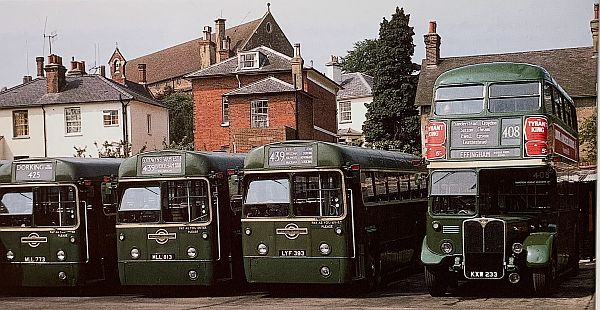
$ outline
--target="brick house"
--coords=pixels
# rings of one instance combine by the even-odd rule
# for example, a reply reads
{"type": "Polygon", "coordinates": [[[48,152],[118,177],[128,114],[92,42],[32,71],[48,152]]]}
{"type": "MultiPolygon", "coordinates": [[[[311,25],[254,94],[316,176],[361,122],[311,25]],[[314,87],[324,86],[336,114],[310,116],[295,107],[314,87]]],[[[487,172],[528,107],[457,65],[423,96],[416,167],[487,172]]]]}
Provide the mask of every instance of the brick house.
{"type": "Polygon", "coordinates": [[[0,92],[0,137],[0,159],[10,159],[26,157],[71,156],[77,155],[78,150],[86,150],[79,155],[87,157],[98,157],[100,151],[105,151],[103,145],[105,141],[112,144],[111,148],[116,150],[118,143],[125,141],[131,146],[129,153],[134,154],[144,150],[162,149],[164,142],[169,143],[168,130],[168,111],[162,104],[154,99],[144,86],[134,83],[120,84],[103,77],[104,68],[100,68],[101,74],[86,74],[85,62],[72,60],[69,72],[63,65],[61,57],[52,54],[48,58],[48,64],[44,66],[44,57],[37,57],[37,79],[25,75],[22,84],[0,92]]]}
{"type": "MultiPolygon", "coordinates": [[[[421,132],[424,133],[431,110],[434,83],[439,75],[449,70],[466,65],[493,62],[514,62],[534,64],[545,68],[572,98],[574,100],[579,124],[586,118],[593,114],[596,103],[596,88],[598,29],[598,12],[596,4],[595,11],[595,18],[590,22],[591,27],[593,46],[508,53],[452,57],[442,58],[440,54],[441,37],[436,31],[437,26],[435,21],[430,22],[429,33],[424,35],[426,50],[426,58],[422,62],[415,103],[420,112],[421,124],[421,132]]],[[[423,134],[421,136],[423,147],[425,144],[424,138],[427,135],[423,134]]]]}
{"type": "Polygon", "coordinates": [[[192,88],[191,81],[184,79],[184,76],[234,56],[240,51],[245,51],[261,46],[266,46],[291,57],[294,51],[291,44],[275,20],[269,9],[262,17],[230,28],[226,28],[226,20],[222,18],[215,19],[215,33],[211,26],[203,26],[202,37],[186,42],[146,55],[127,61],[117,47],[108,61],[112,79],[123,84],[123,79],[147,85],[152,94],[159,97],[171,91],[182,91],[189,92],[192,88]],[[142,65],[145,69],[147,74],[143,77],[136,73],[142,65]]]}
{"type": "Polygon", "coordinates": [[[222,62],[190,74],[186,77],[191,81],[194,100],[194,141],[195,149],[212,151],[225,150],[232,152],[246,152],[254,147],[268,143],[296,139],[309,139],[337,142],[336,101],[336,94],[339,88],[335,82],[313,68],[304,66],[300,53],[300,45],[296,44],[293,58],[268,47],[262,46],[243,52],[222,62]]]}

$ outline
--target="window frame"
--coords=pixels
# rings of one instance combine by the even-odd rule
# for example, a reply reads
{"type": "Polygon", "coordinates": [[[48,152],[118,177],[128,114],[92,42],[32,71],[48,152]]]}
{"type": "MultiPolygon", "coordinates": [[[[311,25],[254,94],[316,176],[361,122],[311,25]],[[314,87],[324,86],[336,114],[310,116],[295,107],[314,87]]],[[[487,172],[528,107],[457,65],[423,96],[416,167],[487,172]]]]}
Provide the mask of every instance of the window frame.
{"type": "Polygon", "coordinates": [[[475,83],[473,84],[468,84],[446,85],[438,86],[434,91],[434,105],[432,109],[433,114],[437,116],[452,117],[462,115],[480,115],[486,111],[486,97],[488,89],[485,84],[481,83],[475,83]],[[457,102],[476,101],[481,100],[481,108],[478,112],[474,113],[447,113],[443,114],[438,112],[437,108],[439,103],[457,102]],[[481,97],[471,97],[465,96],[458,98],[452,98],[450,99],[446,98],[438,99],[438,90],[446,88],[459,88],[462,87],[482,87],[481,97]]]}
{"type": "Polygon", "coordinates": [[[104,127],[114,127],[119,126],[119,110],[103,110],[103,123],[104,127]],[[114,116],[113,114],[114,111],[114,116]]]}
{"type": "Polygon", "coordinates": [[[29,137],[29,125],[28,110],[14,110],[12,111],[13,123],[13,138],[24,138],[29,137]],[[16,117],[20,115],[25,117],[21,118],[23,119],[19,118],[22,122],[17,123],[18,118],[16,117]],[[23,126],[21,130],[17,130],[21,126],[23,126]],[[22,130],[24,132],[20,134],[19,133],[17,133],[22,130]]]}
{"type": "Polygon", "coordinates": [[[351,123],[352,121],[352,112],[351,101],[340,101],[338,105],[340,113],[340,118],[339,123],[351,123]],[[347,117],[344,116],[346,115],[347,117]]]}
{"type": "Polygon", "coordinates": [[[82,126],[81,107],[64,107],[64,115],[65,135],[81,135],[82,131],[82,126]],[[74,111],[78,111],[78,113],[73,113],[74,111]],[[73,117],[73,119],[69,118],[73,117]]]}
{"type": "Polygon", "coordinates": [[[495,82],[487,84],[487,112],[492,114],[513,113],[531,113],[539,111],[544,103],[543,101],[544,91],[541,81],[518,81],[514,82],[495,82]],[[496,112],[491,110],[492,101],[498,99],[508,99],[535,98],[536,96],[538,99],[537,103],[537,107],[535,110],[519,111],[500,111],[496,112]],[[491,88],[497,85],[517,85],[520,84],[537,84],[537,94],[531,95],[508,95],[492,96],[491,88]]]}
{"type": "Polygon", "coordinates": [[[152,114],[147,114],[147,134],[150,135],[152,134],[152,114]]]}
{"type": "Polygon", "coordinates": [[[240,70],[255,69],[259,68],[259,53],[257,52],[247,52],[245,53],[240,53],[238,57],[238,67],[240,70]],[[251,60],[246,58],[252,58],[251,60]]]}
{"type": "Polygon", "coordinates": [[[229,105],[228,98],[227,96],[223,96],[222,99],[222,126],[229,126],[230,121],[229,120],[229,105]]]}
{"type": "Polygon", "coordinates": [[[250,116],[251,128],[269,128],[269,108],[268,99],[257,99],[251,101],[250,116]],[[258,112],[259,109],[263,109],[267,112],[258,112]],[[264,103],[264,106],[256,106],[260,103],[264,103]],[[259,117],[264,117],[264,119],[259,119],[259,117]]]}

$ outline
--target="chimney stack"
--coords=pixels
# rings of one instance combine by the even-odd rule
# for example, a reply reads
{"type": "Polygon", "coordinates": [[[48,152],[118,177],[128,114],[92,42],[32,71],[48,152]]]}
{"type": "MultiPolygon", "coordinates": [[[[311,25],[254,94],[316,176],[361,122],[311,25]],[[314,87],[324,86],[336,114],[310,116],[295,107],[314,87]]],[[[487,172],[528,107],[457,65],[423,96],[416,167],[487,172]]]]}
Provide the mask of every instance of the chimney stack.
{"type": "Polygon", "coordinates": [[[139,83],[144,85],[147,84],[147,77],[146,64],[138,64],[138,77],[139,83]]]}
{"type": "Polygon", "coordinates": [[[99,73],[101,76],[106,78],[106,70],[105,65],[101,65],[100,67],[99,65],[99,73]]]}
{"type": "Polygon", "coordinates": [[[429,21],[429,34],[424,35],[424,39],[426,48],[426,66],[437,66],[440,60],[440,53],[441,37],[436,33],[437,25],[436,21],[429,21]]]}
{"type": "Polygon", "coordinates": [[[44,69],[46,71],[47,79],[47,93],[58,93],[66,84],[66,79],[65,75],[67,70],[62,64],[62,58],[54,54],[48,56],[48,63],[44,69]]]}
{"type": "Polygon", "coordinates": [[[592,35],[593,45],[594,51],[594,55],[597,55],[598,51],[598,42],[599,22],[599,10],[598,3],[594,3],[594,19],[590,22],[590,26],[592,35]]]}
{"type": "Polygon", "coordinates": [[[230,44],[231,40],[229,36],[228,36],[222,41],[222,45],[220,50],[219,48],[217,63],[225,60],[233,56],[233,54],[231,50],[230,49],[230,44]]]}
{"type": "Polygon", "coordinates": [[[208,67],[216,62],[216,44],[211,40],[211,36],[212,28],[209,26],[204,26],[203,32],[203,36],[199,43],[200,45],[200,57],[201,65],[200,63],[202,69],[208,67]]]}
{"type": "Polygon", "coordinates": [[[23,84],[24,84],[28,83],[32,81],[32,76],[26,75],[28,76],[24,76],[23,79],[23,84]]]}
{"type": "Polygon", "coordinates": [[[44,57],[36,57],[37,71],[37,77],[41,78],[44,77],[44,57]]]}
{"type": "Polygon", "coordinates": [[[341,75],[342,67],[337,56],[331,55],[331,60],[326,65],[326,76],[338,84],[342,83],[341,82],[341,75]]]}
{"type": "Polygon", "coordinates": [[[304,86],[303,79],[303,60],[300,53],[300,44],[295,42],[294,47],[294,56],[291,60],[292,75],[294,86],[296,90],[303,90],[304,86]]]}
{"type": "Polygon", "coordinates": [[[71,68],[66,75],[71,76],[81,76],[88,73],[85,72],[85,61],[76,61],[74,57],[72,57],[71,64],[71,68]]]}
{"type": "Polygon", "coordinates": [[[218,50],[219,51],[223,49],[223,41],[225,41],[225,22],[226,20],[222,18],[219,18],[215,20],[215,21],[216,41],[215,39],[216,46],[218,50]]]}

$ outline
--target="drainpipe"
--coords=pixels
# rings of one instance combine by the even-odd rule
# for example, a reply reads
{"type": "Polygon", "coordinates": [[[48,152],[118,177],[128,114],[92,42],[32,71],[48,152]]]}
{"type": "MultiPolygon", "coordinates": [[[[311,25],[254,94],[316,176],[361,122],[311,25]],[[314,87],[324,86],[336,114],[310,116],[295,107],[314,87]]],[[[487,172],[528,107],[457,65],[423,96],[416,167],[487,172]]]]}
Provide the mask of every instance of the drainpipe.
{"type": "Polygon", "coordinates": [[[123,101],[122,96],[123,95],[119,94],[119,100],[121,104],[122,108],[123,122],[123,151],[124,157],[128,157],[129,155],[129,148],[128,131],[127,108],[129,104],[129,101],[123,101]]]}
{"type": "Polygon", "coordinates": [[[47,157],[47,137],[46,118],[46,112],[44,107],[43,105],[41,106],[43,113],[43,128],[44,146],[44,157],[47,157]]]}
{"type": "Polygon", "coordinates": [[[299,123],[298,116],[299,118],[298,105],[298,91],[296,85],[296,80],[294,77],[294,89],[295,89],[294,93],[295,113],[295,122],[296,132],[295,136],[296,140],[299,140],[299,123]]]}

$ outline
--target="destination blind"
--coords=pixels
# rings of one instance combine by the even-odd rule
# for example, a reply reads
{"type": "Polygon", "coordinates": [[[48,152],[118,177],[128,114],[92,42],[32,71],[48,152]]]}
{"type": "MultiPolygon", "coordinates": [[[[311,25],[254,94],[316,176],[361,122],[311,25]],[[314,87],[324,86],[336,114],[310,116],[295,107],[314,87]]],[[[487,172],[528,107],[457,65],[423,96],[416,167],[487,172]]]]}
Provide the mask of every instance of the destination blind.
{"type": "Polygon", "coordinates": [[[182,155],[166,155],[164,156],[143,156],[141,159],[141,174],[144,175],[177,174],[182,174],[182,155]]]}
{"type": "Polygon", "coordinates": [[[310,166],[314,165],[313,148],[312,146],[297,146],[293,147],[275,147],[269,148],[268,155],[268,162],[269,166],[310,166]]]}
{"type": "Polygon", "coordinates": [[[54,181],[54,166],[52,162],[30,162],[28,163],[15,163],[14,167],[15,173],[15,181],[54,181]]]}

